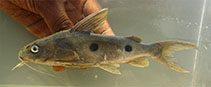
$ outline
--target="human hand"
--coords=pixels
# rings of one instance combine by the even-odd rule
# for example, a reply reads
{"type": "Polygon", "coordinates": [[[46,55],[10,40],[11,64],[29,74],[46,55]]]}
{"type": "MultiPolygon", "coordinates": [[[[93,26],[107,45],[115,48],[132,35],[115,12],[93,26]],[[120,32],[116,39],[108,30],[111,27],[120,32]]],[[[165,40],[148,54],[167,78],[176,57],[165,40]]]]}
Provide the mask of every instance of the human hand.
{"type": "MultiPolygon", "coordinates": [[[[86,16],[97,11],[101,9],[100,5],[98,4],[96,0],[0,0],[0,8],[26,27],[27,30],[31,32],[36,36],[41,38],[62,30],[71,28],[73,25],[82,19],[86,16]]],[[[94,32],[96,33],[108,35],[114,35],[114,34],[107,21],[107,19],[105,23],[100,29],[94,32]]]]}

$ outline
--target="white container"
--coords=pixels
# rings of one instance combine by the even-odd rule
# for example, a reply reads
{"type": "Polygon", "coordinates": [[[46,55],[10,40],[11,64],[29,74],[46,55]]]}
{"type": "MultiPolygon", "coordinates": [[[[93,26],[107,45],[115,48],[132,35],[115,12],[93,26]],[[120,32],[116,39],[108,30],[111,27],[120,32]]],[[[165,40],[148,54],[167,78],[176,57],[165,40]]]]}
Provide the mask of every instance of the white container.
{"type": "Polygon", "coordinates": [[[145,68],[139,68],[130,66],[126,64],[121,64],[120,70],[123,75],[115,75],[97,68],[90,68],[86,70],[83,70],[75,68],[68,68],[63,72],[53,72],[52,67],[29,63],[34,67],[45,72],[55,75],[57,77],[51,77],[34,71],[25,66],[24,66],[13,71],[10,71],[16,64],[20,62],[17,57],[19,51],[23,46],[36,39],[32,34],[27,31],[24,27],[15,21],[4,12],[0,11],[0,72],[0,87],[26,87],[30,86],[37,87],[43,87],[47,86],[50,87],[59,86],[82,87],[211,87],[211,50],[211,29],[210,31],[211,23],[211,9],[209,8],[211,5],[211,1],[207,0],[99,0],[102,7],[109,8],[108,20],[116,35],[121,36],[132,36],[132,35],[140,37],[146,43],[151,43],[164,40],[182,40],[191,42],[195,44],[199,47],[200,51],[191,50],[176,52],[174,55],[177,59],[180,65],[184,67],[185,69],[190,70],[190,73],[182,73],[176,72],[157,62],[150,60],[150,66],[145,68]]]}

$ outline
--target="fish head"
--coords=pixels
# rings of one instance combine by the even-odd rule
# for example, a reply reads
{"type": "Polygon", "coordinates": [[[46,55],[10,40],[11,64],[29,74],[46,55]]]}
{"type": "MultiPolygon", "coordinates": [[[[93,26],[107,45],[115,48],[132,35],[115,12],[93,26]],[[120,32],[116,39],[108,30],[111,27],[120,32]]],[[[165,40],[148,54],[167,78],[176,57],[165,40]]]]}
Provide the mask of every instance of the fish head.
{"type": "Polygon", "coordinates": [[[45,62],[46,59],[50,57],[51,57],[53,47],[49,41],[45,39],[39,39],[35,41],[30,43],[22,48],[19,52],[19,53],[18,57],[22,59],[23,61],[28,62],[41,63],[45,62]]]}

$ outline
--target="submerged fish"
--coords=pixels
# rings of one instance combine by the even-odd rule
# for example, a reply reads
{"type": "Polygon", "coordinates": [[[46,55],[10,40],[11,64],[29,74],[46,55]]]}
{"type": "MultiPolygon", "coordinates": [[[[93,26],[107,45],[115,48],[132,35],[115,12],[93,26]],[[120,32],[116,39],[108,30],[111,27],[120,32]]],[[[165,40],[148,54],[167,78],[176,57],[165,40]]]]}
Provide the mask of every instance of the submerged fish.
{"type": "Polygon", "coordinates": [[[20,50],[19,55],[19,59],[22,61],[17,67],[21,66],[28,62],[32,62],[34,63],[46,65],[53,66],[55,71],[60,71],[64,69],[64,67],[76,67],[81,68],[94,67],[98,67],[112,73],[117,74],[121,74],[119,70],[118,71],[119,64],[124,63],[130,64],[130,65],[138,67],[147,67],[149,64],[148,57],[160,63],[165,65],[171,69],[180,72],[189,72],[186,70],[181,68],[170,56],[174,51],[178,51],[188,49],[197,48],[196,46],[188,42],[180,41],[166,41],[149,44],[142,43],[140,38],[133,36],[127,37],[109,36],[91,33],[100,27],[104,22],[107,16],[108,9],[103,9],[86,17],[80,21],[74,26],[71,29],[62,31],[49,36],[44,38],[39,39],[27,45],[22,49],[20,50]]]}

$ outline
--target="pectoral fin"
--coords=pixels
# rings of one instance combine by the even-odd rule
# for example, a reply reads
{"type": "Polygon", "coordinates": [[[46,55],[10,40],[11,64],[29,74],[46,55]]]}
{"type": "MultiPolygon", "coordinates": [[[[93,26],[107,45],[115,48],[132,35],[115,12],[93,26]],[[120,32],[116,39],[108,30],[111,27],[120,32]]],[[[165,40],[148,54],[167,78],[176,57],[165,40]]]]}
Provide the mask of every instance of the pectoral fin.
{"type": "Polygon", "coordinates": [[[100,65],[99,68],[100,68],[111,73],[121,75],[121,73],[117,68],[121,65],[117,64],[107,64],[103,65],[100,65]]]}
{"type": "Polygon", "coordinates": [[[143,67],[141,68],[149,66],[149,62],[147,58],[148,57],[139,57],[135,59],[128,62],[127,63],[127,64],[137,67],[143,67]]]}
{"type": "Polygon", "coordinates": [[[64,71],[65,67],[63,66],[52,66],[52,67],[55,72],[59,72],[64,71]]]}

